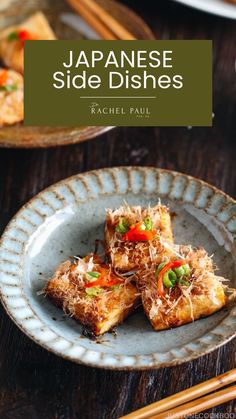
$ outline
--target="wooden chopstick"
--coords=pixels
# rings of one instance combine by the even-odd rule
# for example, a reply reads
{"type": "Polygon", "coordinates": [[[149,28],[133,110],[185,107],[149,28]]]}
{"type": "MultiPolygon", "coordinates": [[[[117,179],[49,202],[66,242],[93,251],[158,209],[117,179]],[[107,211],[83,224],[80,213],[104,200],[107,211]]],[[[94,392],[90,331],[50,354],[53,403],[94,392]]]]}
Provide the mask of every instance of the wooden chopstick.
{"type": "Polygon", "coordinates": [[[135,40],[135,37],[122,25],[119,22],[97,3],[93,0],[80,0],[83,4],[89,8],[102,22],[110,28],[111,28],[114,33],[117,37],[118,39],[129,40],[135,40]]]}
{"type": "Polygon", "coordinates": [[[184,403],[192,401],[211,392],[227,385],[236,381],[236,369],[227,372],[183,391],[159,401],[151,404],[147,406],[120,418],[121,419],[143,419],[151,417],[170,410],[184,404],[184,403]]]}
{"type": "Polygon", "coordinates": [[[93,0],[67,0],[70,5],[84,18],[103,39],[112,40],[116,39],[125,40],[135,40],[136,38],[120,23],[114,18],[104,9],[97,3],[93,0]]]}
{"type": "Polygon", "coordinates": [[[111,40],[115,40],[117,39],[114,34],[113,32],[100,21],[99,21],[95,15],[94,15],[86,8],[84,6],[79,0],[67,0],[67,1],[77,13],[79,13],[95,31],[104,39],[111,40]]]}
{"type": "Polygon", "coordinates": [[[227,387],[223,390],[210,394],[199,399],[196,399],[186,404],[180,406],[172,410],[169,410],[151,417],[153,419],[166,419],[167,415],[171,419],[179,419],[180,417],[184,417],[201,412],[212,407],[225,403],[236,398],[236,385],[227,387]]]}

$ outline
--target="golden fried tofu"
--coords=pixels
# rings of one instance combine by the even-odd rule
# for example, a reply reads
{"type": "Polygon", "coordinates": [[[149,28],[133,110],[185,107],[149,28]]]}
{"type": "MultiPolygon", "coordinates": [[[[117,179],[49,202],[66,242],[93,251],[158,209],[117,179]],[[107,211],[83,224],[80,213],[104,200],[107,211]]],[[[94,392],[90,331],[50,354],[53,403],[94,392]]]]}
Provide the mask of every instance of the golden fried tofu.
{"type": "Polygon", "coordinates": [[[142,303],[146,314],[155,330],[167,329],[183,325],[189,323],[202,317],[208,316],[221,309],[226,303],[227,299],[224,289],[227,288],[223,284],[224,279],[215,275],[212,260],[203,248],[196,250],[192,250],[190,246],[177,246],[179,257],[174,252],[170,259],[164,259],[163,263],[157,267],[157,269],[139,273],[137,282],[141,293],[142,303]]]}
{"type": "Polygon", "coordinates": [[[82,324],[89,335],[94,336],[99,336],[110,330],[122,322],[140,303],[140,296],[135,285],[130,282],[125,281],[114,273],[109,265],[104,264],[97,256],[91,254],[84,259],[78,259],[73,263],[67,261],[61,264],[57,270],[53,278],[49,280],[45,289],[46,296],[50,298],[55,305],[62,307],[64,311],[82,324]]]}
{"type": "Polygon", "coordinates": [[[23,80],[22,75],[14,71],[0,68],[0,127],[6,125],[11,125],[22,121],[24,116],[23,93],[23,80]]]}
{"type": "Polygon", "coordinates": [[[6,66],[11,68],[23,74],[24,68],[24,48],[23,48],[25,40],[54,40],[56,39],[55,35],[50,27],[46,18],[42,12],[36,12],[36,13],[20,24],[15,26],[9,27],[0,32],[0,57],[6,66]]]}
{"type": "Polygon", "coordinates": [[[121,272],[126,272],[135,270],[143,266],[147,266],[151,263],[156,263],[163,258],[164,254],[168,253],[169,245],[172,245],[173,241],[172,227],[170,215],[168,209],[164,206],[159,204],[154,207],[143,208],[139,206],[130,207],[128,204],[115,210],[106,209],[105,238],[106,252],[111,261],[112,265],[121,272]]]}

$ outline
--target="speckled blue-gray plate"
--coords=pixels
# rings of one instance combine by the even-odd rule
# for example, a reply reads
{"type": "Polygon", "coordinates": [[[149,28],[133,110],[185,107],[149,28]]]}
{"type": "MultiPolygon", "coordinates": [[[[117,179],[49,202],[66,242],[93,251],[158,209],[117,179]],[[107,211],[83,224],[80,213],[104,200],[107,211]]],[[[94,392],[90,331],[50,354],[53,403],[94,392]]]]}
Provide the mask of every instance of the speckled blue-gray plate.
{"type": "Polygon", "coordinates": [[[94,239],[103,237],[104,211],[106,207],[114,208],[123,203],[124,199],[131,204],[156,204],[159,198],[168,205],[174,213],[174,229],[176,242],[204,246],[214,257],[221,274],[229,278],[232,286],[236,286],[235,277],[236,251],[235,247],[236,229],[236,202],[219,190],[199,180],[179,173],[154,168],[125,167],[93,171],[77,175],[51,186],[39,194],[23,207],[12,220],[4,232],[0,244],[0,286],[2,302],[13,321],[30,337],[39,344],[51,351],[73,361],[99,367],[118,369],[145,369],[173,365],[190,360],[207,353],[228,341],[236,334],[236,307],[229,307],[207,318],[185,326],[168,331],[154,332],[142,312],[132,315],[119,327],[117,337],[107,334],[101,338],[99,344],[81,336],[81,326],[72,319],[66,317],[43,296],[37,293],[45,285],[45,279],[50,277],[60,262],[75,254],[84,254],[94,249],[94,239]]]}

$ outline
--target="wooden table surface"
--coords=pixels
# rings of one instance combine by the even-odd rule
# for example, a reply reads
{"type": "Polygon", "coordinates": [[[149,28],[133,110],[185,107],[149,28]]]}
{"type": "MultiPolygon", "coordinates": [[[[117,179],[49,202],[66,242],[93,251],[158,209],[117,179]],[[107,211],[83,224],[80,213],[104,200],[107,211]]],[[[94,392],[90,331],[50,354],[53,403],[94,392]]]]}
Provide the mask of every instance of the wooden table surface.
{"type": "MultiPolygon", "coordinates": [[[[174,2],[165,0],[154,1],[126,0],[125,3],[131,6],[146,19],[158,38],[171,39],[213,39],[214,53],[214,111],[215,115],[213,128],[118,128],[98,138],[78,145],[44,150],[0,150],[0,230],[2,231],[15,212],[29,199],[45,187],[68,176],[88,170],[110,166],[129,165],[152,166],[177,170],[206,180],[236,198],[235,169],[236,145],[236,81],[235,77],[236,39],[236,22],[208,15],[182,6],[174,2]]],[[[220,349],[208,355],[178,367],[144,372],[113,372],[77,365],[57,357],[38,346],[21,332],[8,317],[1,306],[0,322],[0,417],[11,419],[66,418],[112,419],[167,396],[235,367],[235,339],[220,349]]],[[[216,413],[234,413],[236,418],[236,403],[232,402],[208,411],[216,413]]]]}

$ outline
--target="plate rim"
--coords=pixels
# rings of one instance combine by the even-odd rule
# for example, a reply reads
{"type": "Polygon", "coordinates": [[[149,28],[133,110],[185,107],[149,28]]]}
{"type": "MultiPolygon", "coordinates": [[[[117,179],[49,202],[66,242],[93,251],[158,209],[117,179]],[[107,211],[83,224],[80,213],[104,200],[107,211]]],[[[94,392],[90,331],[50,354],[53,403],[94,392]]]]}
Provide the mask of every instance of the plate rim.
{"type": "MultiPolygon", "coordinates": [[[[155,357],[158,353],[147,354],[143,355],[122,355],[90,350],[78,344],[77,347],[84,350],[82,358],[64,353],[64,349],[60,350],[50,346],[50,342],[48,343],[36,338],[24,325],[24,318],[21,323],[12,312],[7,302],[8,297],[3,293],[4,283],[1,278],[5,274],[0,271],[0,286],[1,301],[8,315],[21,331],[36,343],[45,349],[63,358],[80,364],[112,370],[144,370],[155,369],[177,365],[187,362],[209,353],[220,347],[228,342],[236,336],[236,329],[226,337],[223,336],[220,341],[211,344],[207,344],[200,352],[192,352],[184,357],[178,357],[175,353],[171,361],[161,361],[155,357]],[[90,359],[86,359],[86,353],[101,353],[99,363],[90,359]],[[115,365],[110,364],[106,362],[106,357],[116,360],[115,365]],[[129,358],[137,359],[134,364],[126,363],[129,358]],[[150,358],[153,359],[151,363],[146,360],[150,358]]],[[[202,186],[209,188],[213,191],[213,196],[217,193],[224,197],[229,204],[236,205],[236,200],[216,187],[198,178],[180,172],[149,166],[119,166],[115,167],[107,167],[76,174],[61,180],[47,187],[34,196],[22,206],[12,218],[6,226],[0,239],[0,255],[4,247],[4,242],[7,237],[8,233],[14,226],[15,222],[32,203],[47,192],[72,180],[85,178],[89,175],[95,175],[95,177],[106,173],[126,172],[127,175],[133,172],[141,172],[143,176],[148,172],[155,172],[157,176],[164,175],[170,175],[175,179],[176,177],[187,178],[187,184],[193,181],[198,183],[202,186]]],[[[52,331],[51,327],[45,321],[40,320],[46,330],[52,331]]],[[[236,308],[231,310],[226,318],[236,316],[236,308]]],[[[38,317],[25,295],[26,302],[37,319],[38,317]]],[[[62,340],[69,341],[58,333],[53,330],[53,333],[62,340]]],[[[24,256],[24,247],[20,254],[20,264],[24,256]]],[[[36,229],[45,222],[45,220],[37,224],[36,229]]],[[[23,291],[22,283],[17,286],[23,291]]],[[[183,350],[188,344],[177,349],[183,350]]],[[[220,324],[221,328],[225,320],[225,317],[220,324]]],[[[235,214],[226,221],[228,223],[235,214]]],[[[0,259],[0,266],[3,260],[0,259]]],[[[110,194],[115,194],[113,190],[110,194]]],[[[102,195],[102,191],[97,195],[102,195]]],[[[177,200],[182,201],[182,197],[177,200]]],[[[30,238],[32,233],[28,233],[30,238]]],[[[217,324],[213,330],[219,326],[217,324]]],[[[169,353],[174,351],[170,349],[169,353]]],[[[23,280],[21,275],[20,280],[23,280]]],[[[196,341],[200,340],[197,337],[196,341]]]]}
{"type": "MultiPolygon", "coordinates": [[[[8,139],[4,139],[2,131],[0,131],[0,147],[8,149],[42,149],[60,147],[79,144],[83,142],[91,140],[103,135],[116,128],[116,126],[86,126],[81,129],[78,127],[73,127],[73,133],[68,133],[63,135],[59,142],[52,138],[50,140],[46,139],[48,134],[45,133],[44,138],[36,141],[38,142],[28,143],[27,142],[21,143],[13,142],[8,139]]],[[[0,128],[4,130],[11,129],[11,126],[7,127],[0,128]]],[[[62,128],[68,128],[67,126],[62,128]]],[[[53,128],[52,126],[48,128],[53,128]]]]}
{"type": "Polygon", "coordinates": [[[186,6],[206,13],[215,15],[220,17],[227,18],[233,20],[235,20],[236,18],[236,6],[235,8],[234,4],[226,3],[222,3],[222,9],[226,10],[225,11],[225,12],[220,11],[219,9],[215,10],[213,10],[213,6],[208,7],[204,7],[204,5],[198,5],[192,2],[192,0],[191,1],[191,5],[188,0],[173,0],[176,2],[186,6]],[[235,14],[232,15],[233,6],[235,9],[235,14]],[[229,11],[228,9],[229,7],[229,11]]]}
{"type": "MultiPolygon", "coordinates": [[[[16,130],[18,125],[20,129],[24,122],[23,123],[0,127],[0,147],[4,148],[25,149],[37,149],[57,147],[69,145],[80,144],[81,142],[88,141],[106,133],[111,130],[117,127],[115,126],[109,125],[107,126],[99,125],[83,126],[82,130],[79,126],[61,126],[66,129],[71,128],[71,132],[63,133],[58,132],[58,134],[52,136],[46,133],[42,136],[38,134],[37,139],[29,142],[25,139],[22,143],[22,135],[20,132],[18,140],[14,139],[15,133],[10,132],[11,129],[16,130]]],[[[134,10],[127,5],[119,1],[113,2],[110,0],[102,0],[109,5],[109,2],[116,11],[128,14],[126,15],[130,17],[131,27],[133,23],[140,28],[139,29],[142,33],[143,39],[150,40],[154,40],[155,36],[151,28],[144,18],[141,16],[134,10]]],[[[76,16],[77,14],[73,9],[69,7],[68,11],[76,16]]],[[[14,4],[11,4],[7,7],[14,7],[14,4]]],[[[4,15],[5,8],[1,11],[4,15]]],[[[34,127],[40,129],[39,125],[34,127]]],[[[44,13],[44,8],[41,9],[44,13]]],[[[63,39],[63,36],[58,39],[63,39]]],[[[53,125],[48,128],[53,128],[53,125]]]]}

